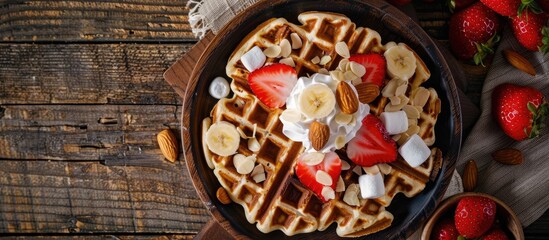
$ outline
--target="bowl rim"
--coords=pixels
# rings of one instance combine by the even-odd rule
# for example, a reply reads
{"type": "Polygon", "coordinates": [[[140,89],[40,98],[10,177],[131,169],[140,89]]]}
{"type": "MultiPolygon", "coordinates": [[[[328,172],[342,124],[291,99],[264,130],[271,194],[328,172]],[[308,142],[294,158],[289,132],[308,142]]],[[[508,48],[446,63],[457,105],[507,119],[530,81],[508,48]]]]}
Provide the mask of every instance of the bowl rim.
{"type": "MultiPolygon", "coordinates": [[[[442,169],[446,170],[445,174],[438,174],[437,179],[442,177],[441,183],[444,185],[436,190],[432,196],[437,197],[432,204],[436,204],[440,202],[447,187],[459,156],[459,152],[462,142],[462,123],[461,108],[454,78],[447,61],[435,42],[430,37],[417,23],[410,19],[411,24],[418,39],[427,41],[425,45],[433,46],[431,50],[436,58],[441,61],[436,62],[441,69],[446,69],[447,72],[446,79],[440,79],[446,82],[448,89],[448,95],[451,96],[448,100],[451,107],[450,118],[453,119],[455,135],[456,138],[453,146],[450,147],[451,151],[444,153],[442,169]],[[447,158],[455,160],[447,164],[447,158]]],[[[214,199],[208,195],[205,184],[200,180],[199,174],[193,161],[193,153],[189,133],[189,118],[185,118],[185,109],[182,114],[182,141],[185,152],[184,156],[192,182],[200,198],[212,216],[228,233],[237,238],[249,239],[249,237],[239,232],[220,211],[216,205],[214,199]]],[[[261,12],[273,6],[287,3],[294,0],[261,0],[249,7],[247,11],[243,11],[238,14],[215,35],[197,61],[196,66],[202,66],[211,53],[213,48],[219,45],[224,39],[225,34],[234,30],[253,13],[261,12]]],[[[409,17],[395,7],[384,1],[380,0],[354,0],[354,2],[358,2],[387,12],[384,16],[391,15],[391,17],[400,19],[409,17]]],[[[190,82],[187,86],[185,92],[185,96],[183,100],[183,109],[190,108],[193,101],[193,95],[198,81],[203,71],[200,67],[195,67],[191,73],[190,82]]],[[[412,234],[414,230],[419,228],[419,222],[414,223],[413,222],[405,224],[408,230],[396,235],[403,239],[408,235],[412,234]]],[[[434,207],[427,214],[427,216],[432,214],[436,207],[434,207]]]]}
{"type": "MultiPolygon", "coordinates": [[[[425,224],[422,230],[421,237],[420,239],[425,240],[430,239],[430,235],[432,231],[437,220],[450,208],[458,203],[462,198],[466,197],[475,196],[479,196],[488,198],[496,202],[496,205],[503,208],[508,213],[510,218],[514,221],[521,223],[519,219],[513,210],[506,203],[499,199],[494,196],[485,193],[479,192],[463,192],[449,197],[443,201],[429,218],[429,219],[425,224]]],[[[519,237],[517,240],[524,240],[525,238],[523,230],[522,225],[517,228],[519,237]]]]}

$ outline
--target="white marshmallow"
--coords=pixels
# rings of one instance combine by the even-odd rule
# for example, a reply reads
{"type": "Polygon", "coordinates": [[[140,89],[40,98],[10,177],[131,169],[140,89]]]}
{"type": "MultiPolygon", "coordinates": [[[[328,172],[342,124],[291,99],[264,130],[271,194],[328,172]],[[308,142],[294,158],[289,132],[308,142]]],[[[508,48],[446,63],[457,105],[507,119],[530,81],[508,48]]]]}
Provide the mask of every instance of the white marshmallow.
{"type": "Polygon", "coordinates": [[[408,141],[401,146],[398,151],[404,159],[410,166],[415,167],[420,166],[423,162],[429,158],[431,151],[425,143],[421,137],[414,133],[408,140],[408,141]]]}
{"type": "Polygon", "coordinates": [[[229,92],[230,92],[230,88],[229,84],[225,78],[221,77],[216,77],[212,82],[209,87],[209,94],[213,97],[217,99],[220,99],[228,96],[229,92]]]}
{"type": "Polygon", "coordinates": [[[266,60],[266,57],[262,50],[257,46],[255,46],[247,52],[242,56],[241,61],[248,71],[251,72],[263,66],[266,60]]]}
{"type": "Polygon", "coordinates": [[[399,111],[395,112],[384,112],[380,114],[380,120],[383,122],[388,133],[391,135],[400,134],[398,133],[406,132],[408,128],[408,121],[406,113],[403,111],[399,111]]]}
{"type": "Polygon", "coordinates": [[[378,198],[384,195],[385,193],[385,189],[382,175],[378,171],[378,173],[374,175],[366,174],[360,176],[358,180],[362,198],[365,199],[371,199],[378,198]]]}

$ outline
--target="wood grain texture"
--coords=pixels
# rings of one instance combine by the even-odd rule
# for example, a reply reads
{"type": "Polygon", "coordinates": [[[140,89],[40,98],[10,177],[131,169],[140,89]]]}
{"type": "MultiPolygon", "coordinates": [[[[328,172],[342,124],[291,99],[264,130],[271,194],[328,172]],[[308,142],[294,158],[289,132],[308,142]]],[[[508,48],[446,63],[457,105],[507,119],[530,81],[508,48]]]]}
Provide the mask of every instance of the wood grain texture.
{"type": "Polygon", "coordinates": [[[169,232],[182,233],[196,233],[208,218],[202,204],[197,198],[193,187],[189,180],[182,172],[186,172],[185,165],[180,162],[175,164],[165,163],[165,168],[106,166],[96,163],[57,162],[38,161],[3,161],[0,173],[3,177],[0,178],[0,232],[5,234],[16,233],[108,233],[112,232],[125,233],[169,232]]]}
{"type": "Polygon", "coordinates": [[[0,4],[0,40],[14,42],[62,42],[69,41],[73,42],[88,41],[147,41],[151,40],[160,41],[194,41],[188,20],[188,8],[186,8],[186,0],[147,0],[81,1],[47,1],[34,0],[30,1],[5,1],[0,4]]]}
{"type": "Polygon", "coordinates": [[[185,52],[189,49],[192,44],[46,44],[0,44],[0,97],[0,104],[173,104],[180,104],[180,99],[162,77],[163,72],[185,52]]]}

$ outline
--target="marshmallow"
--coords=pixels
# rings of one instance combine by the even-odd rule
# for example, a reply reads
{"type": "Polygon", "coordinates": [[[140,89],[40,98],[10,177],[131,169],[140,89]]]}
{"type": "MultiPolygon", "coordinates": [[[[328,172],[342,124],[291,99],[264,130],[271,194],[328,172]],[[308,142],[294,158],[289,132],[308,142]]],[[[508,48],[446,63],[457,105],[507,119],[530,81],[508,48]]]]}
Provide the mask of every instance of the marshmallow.
{"type": "Polygon", "coordinates": [[[407,131],[408,127],[408,119],[406,113],[403,111],[399,111],[395,112],[384,112],[380,114],[380,119],[384,124],[387,131],[390,135],[393,135],[401,133],[407,131]]]}
{"type": "Polygon", "coordinates": [[[431,151],[425,143],[421,137],[414,133],[408,140],[408,141],[401,146],[398,151],[399,153],[410,166],[415,167],[420,166],[424,161],[428,159],[431,154],[431,151]]]}
{"type": "Polygon", "coordinates": [[[372,199],[380,197],[384,195],[385,193],[385,188],[383,180],[383,176],[378,172],[377,174],[373,175],[368,174],[362,175],[360,176],[358,180],[362,198],[365,199],[372,199]]]}
{"type": "Polygon", "coordinates": [[[227,97],[230,91],[230,87],[229,84],[225,78],[221,77],[216,77],[211,83],[209,87],[209,94],[213,97],[217,99],[221,99],[222,98],[227,97]]]}
{"type": "Polygon", "coordinates": [[[262,50],[257,46],[254,46],[254,47],[244,54],[241,59],[242,64],[244,65],[249,72],[251,72],[263,66],[266,60],[266,57],[262,50]]]}

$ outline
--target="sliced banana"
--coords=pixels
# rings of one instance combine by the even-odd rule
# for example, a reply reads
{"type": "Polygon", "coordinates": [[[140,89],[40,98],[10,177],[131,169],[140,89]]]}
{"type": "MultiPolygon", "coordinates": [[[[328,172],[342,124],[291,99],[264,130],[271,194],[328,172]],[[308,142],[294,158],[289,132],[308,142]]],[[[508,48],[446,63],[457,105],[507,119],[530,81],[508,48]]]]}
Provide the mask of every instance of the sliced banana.
{"type": "Polygon", "coordinates": [[[220,156],[229,156],[235,154],[239,146],[240,140],[240,135],[233,124],[225,121],[221,121],[211,125],[207,131],[205,135],[205,141],[211,151],[216,154],[220,156]]]}
{"type": "Polygon", "coordinates": [[[306,116],[310,118],[322,118],[327,116],[334,110],[336,102],[335,95],[333,91],[325,84],[316,83],[312,84],[303,90],[299,97],[298,101],[298,105],[302,113],[306,116]]]}
{"type": "Polygon", "coordinates": [[[394,46],[387,49],[384,54],[387,62],[387,71],[390,77],[397,77],[403,80],[407,81],[414,75],[416,68],[416,59],[413,52],[404,44],[400,44],[395,46],[394,46]]]}

